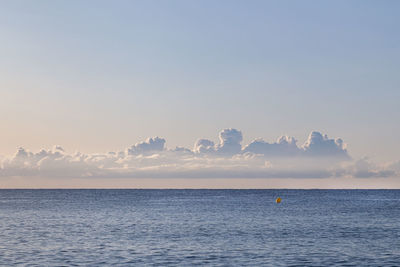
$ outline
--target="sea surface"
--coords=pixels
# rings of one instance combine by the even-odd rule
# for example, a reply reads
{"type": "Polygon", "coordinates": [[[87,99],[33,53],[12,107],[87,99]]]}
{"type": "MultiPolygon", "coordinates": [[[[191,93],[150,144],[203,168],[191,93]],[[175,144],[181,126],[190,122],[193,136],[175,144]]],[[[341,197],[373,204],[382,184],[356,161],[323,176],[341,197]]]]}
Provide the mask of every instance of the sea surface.
{"type": "Polygon", "coordinates": [[[7,266],[199,266],[400,266],[400,190],[0,190],[0,265],[7,266]],[[274,203],[277,197],[283,198],[280,204],[274,203]]]}

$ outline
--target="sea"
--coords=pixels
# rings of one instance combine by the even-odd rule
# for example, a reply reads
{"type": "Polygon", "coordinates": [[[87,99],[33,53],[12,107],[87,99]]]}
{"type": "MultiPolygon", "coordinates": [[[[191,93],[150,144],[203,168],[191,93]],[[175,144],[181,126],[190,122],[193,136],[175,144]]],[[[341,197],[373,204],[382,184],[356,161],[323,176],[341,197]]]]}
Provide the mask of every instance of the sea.
{"type": "Polygon", "coordinates": [[[400,190],[139,190],[0,190],[0,266],[6,266],[400,266],[400,190]],[[281,203],[276,203],[277,196],[282,199],[281,203]]]}

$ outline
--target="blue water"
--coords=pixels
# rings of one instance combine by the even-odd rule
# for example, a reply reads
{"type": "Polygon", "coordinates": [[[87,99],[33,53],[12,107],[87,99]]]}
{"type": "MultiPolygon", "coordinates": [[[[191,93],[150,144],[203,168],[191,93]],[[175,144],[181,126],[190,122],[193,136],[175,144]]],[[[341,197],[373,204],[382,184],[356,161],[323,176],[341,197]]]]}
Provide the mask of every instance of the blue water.
{"type": "Polygon", "coordinates": [[[0,190],[0,265],[60,266],[191,266],[195,265],[218,266],[400,266],[400,190],[0,190]],[[283,200],[281,204],[276,204],[274,200],[279,195],[283,200]]]}

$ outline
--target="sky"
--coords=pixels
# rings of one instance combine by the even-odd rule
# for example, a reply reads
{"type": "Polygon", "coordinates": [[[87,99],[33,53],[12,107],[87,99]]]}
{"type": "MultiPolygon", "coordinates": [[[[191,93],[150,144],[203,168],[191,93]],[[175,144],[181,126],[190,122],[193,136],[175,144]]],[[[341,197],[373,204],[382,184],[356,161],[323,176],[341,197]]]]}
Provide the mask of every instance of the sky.
{"type": "Polygon", "coordinates": [[[44,1],[1,1],[0,17],[0,187],[180,187],[266,188],[275,187],[316,188],[400,188],[400,122],[400,76],[397,72],[400,66],[400,3],[396,1],[126,1],[44,1]]]}

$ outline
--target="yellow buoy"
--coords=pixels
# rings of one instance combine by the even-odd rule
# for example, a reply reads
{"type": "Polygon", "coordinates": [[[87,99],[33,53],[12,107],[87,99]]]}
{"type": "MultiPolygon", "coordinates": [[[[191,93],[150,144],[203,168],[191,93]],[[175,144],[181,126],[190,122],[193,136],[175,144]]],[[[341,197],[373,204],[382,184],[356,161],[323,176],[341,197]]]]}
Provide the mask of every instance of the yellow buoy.
{"type": "Polygon", "coordinates": [[[281,202],[281,198],[279,196],[276,200],[276,203],[280,203],[281,202]]]}

